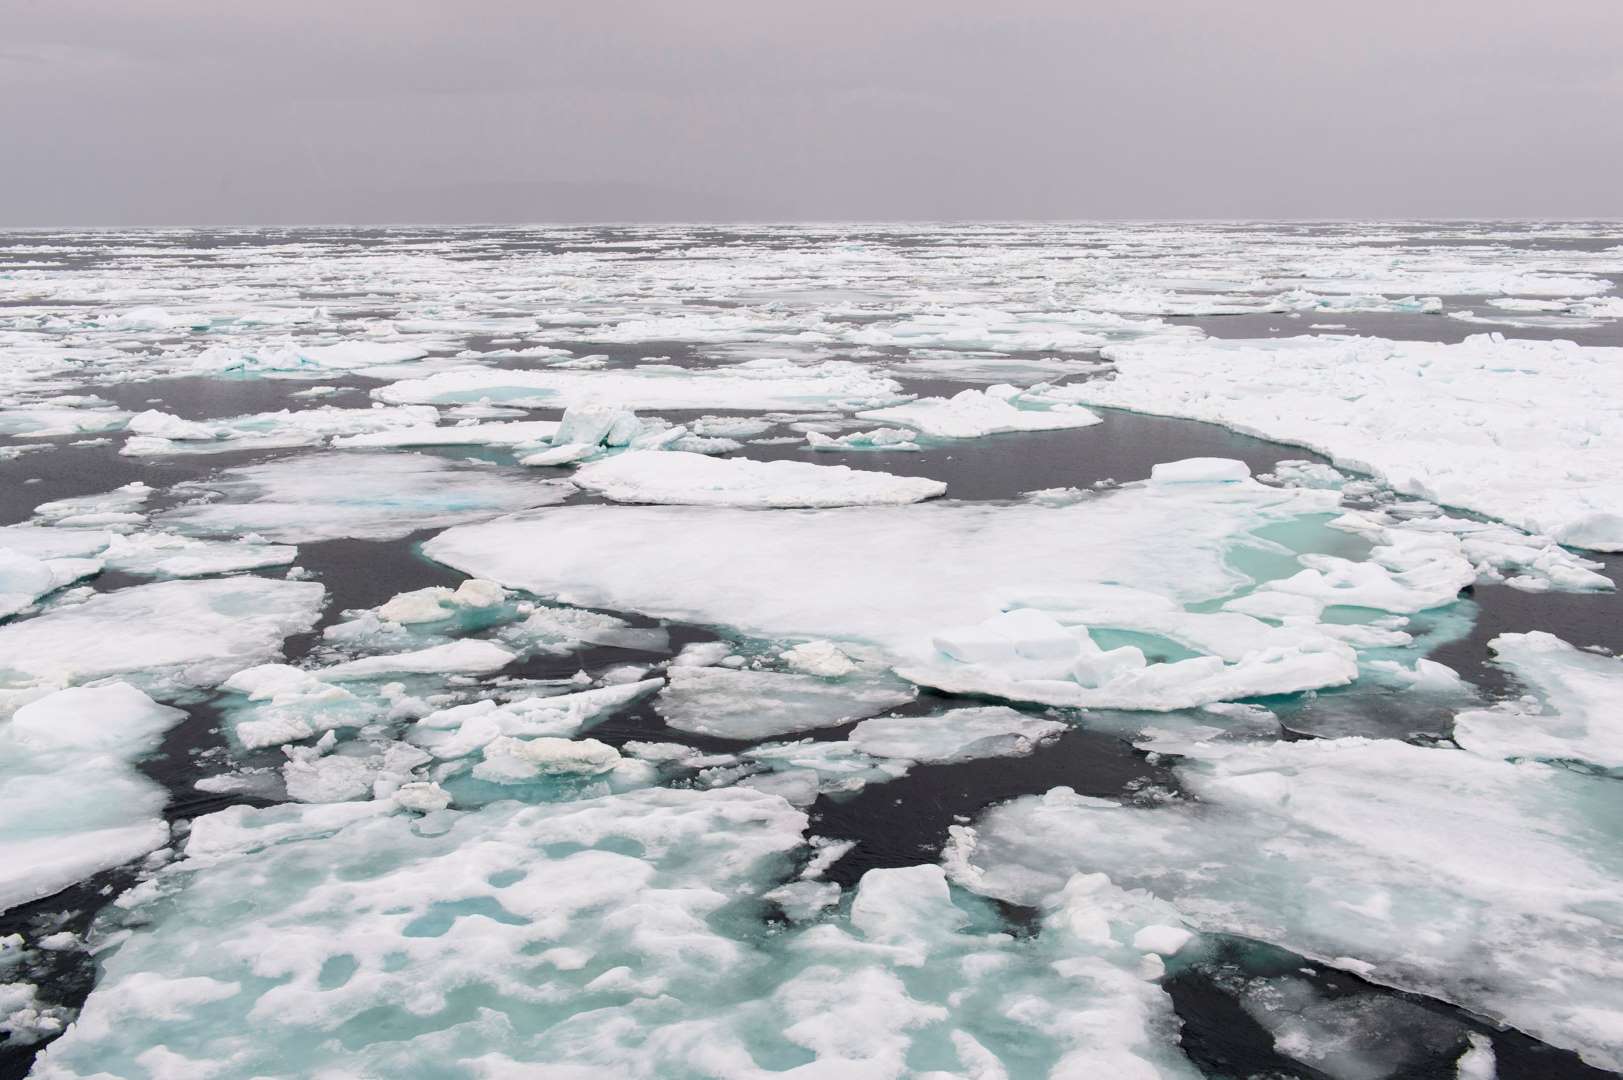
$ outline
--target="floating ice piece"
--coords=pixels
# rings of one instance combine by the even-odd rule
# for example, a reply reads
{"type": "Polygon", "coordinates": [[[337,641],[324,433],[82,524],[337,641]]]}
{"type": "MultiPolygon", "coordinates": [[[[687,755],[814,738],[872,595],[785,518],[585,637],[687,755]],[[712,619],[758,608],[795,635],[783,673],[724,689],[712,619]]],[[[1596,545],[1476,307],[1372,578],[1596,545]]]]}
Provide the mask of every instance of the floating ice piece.
{"type": "Polygon", "coordinates": [[[545,776],[576,775],[595,775],[613,770],[621,762],[621,756],[613,747],[591,738],[577,740],[547,736],[525,739],[499,735],[483,747],[483,760],[472,769],[474,777],[499,783],[521,782],[545,776]]]}
{"type": "Polygon", "coordinates": [[[1249,468],[1243,461],[1223,458],[1203,457],[1160,463],[1152,465],[1151,482],[1162,484],[1195,483],[1224,483],[1248,480],[1251,474],[1249,468]]]}
{"type": "Polygon", "coordinates": [[[503,603],[507,593],[496,583],[476,578],[470,578],[460,583],[455,590],[441,586],[435,586],[399,594],[377,608],[379,618],[395,623],[412,624],[440,621],[452,617],[465,609],[487,609],[503,603]]]}
{"type": "Polygon", "coordinates": [[[1623,771],[1623,659],[1583,651],[1546,632],[1501,634],[1488,643],[1499,666],[1506,668],[1537,695],[1537,702],[1507,702],[1495,708],[1465,711],[1455,717],[1454,742],[1474,753],[1493,758],[1583,762],[1604,770],[1623,771]]]}
{"type": "Polygon", "coordinates": [[[405,809],[426,814],[446,809],[451,803],[451,797],[437,783],[416,781],[405,783],[395,791],[393,797],[398,805],[405,809]]]}
{"type": "MultiPolygon", "coordinates": [[[[178,894],[115,952],[71,1034],[51,1045],[37,1069],[56,1078],[96,1073],[145,1076],[152,1046],[197,1063],[225,1060],[241,1075],[408,1074],[422,1062],[499,1058],[650,1077],[703,1060],[750,1061],[746,1032],[775,1030],[770,1015],[733,1018],[716,1001],[740,1001],[733,988],[767,970],[757,949],[727,934],[727,906],[761,890],[801,841],[806,817],[778,799],[742,789],[706,791],[654,790],[534,807],[506,801],[452,817],[442,830],[422,830],[416,816],[389,813],[391,802],[232,810],[199,819],[188,847],[200,849],[171,872],[178,894]],[[642,1048],[642,1037],[683,1023],[698,1040],[642,1048]],[[486,1019],[470,1029],[448,1009],[452,1000],[466,1000],[486,1019]],[[380,1037],[364,1017],[397,1016],[405,1028],[380,1037]],[[243,1040],[240,1032],[265,1023],[285,1038],[243,1040]],[[333,874],[333,866],[377,868],[376,874],[333,874]],[[339,1027],[369,1030],[355,1040],[331,1037],[339,1027]],[[452,1049],[443,1042],[466,1037],[475,1050],[452,1049]],[[590,1017],[579,1015],[580,1002],[596,999],[590,1017]]],[[[742,1007],[763,1015],[764,1003],[742,1007]]]]}
{"type": "Polygon", "coordinates": [[[661,679],[649,679],[552,697],[523,697],[502,705],[490,699],[434,712],[418,720],[408,739],[442,760],[457,759],[479,751],[498,737],[527,738],[546,737],[571,738],[596,721],[644,697],[663,686],[661,679]]]}
{"type": "Polygon", "coordinates": [[[382,708],[357,696],[351,690],[328,683],[316,673],[282,664],[265,664],[238,671],[222,684],[223,689],[245,695],[247,705],[228,709],[228,718],[237,742],[247,750],[296,742],[339,727],[357,727],[381,718],[382,708]]]}
{"type": "Polygon", "coordinates": [[[858,365],[838,360],[802,366],[785,360],[761,359],[717,369],[687,369],[660,364],[595,372],[469,369],[440,372],[426,378],[397,382],[374,391],[375,398],[392,403],[454,404],[478,401],[543,408],[569,406],[588,401],[608,401],[629,409],[794,409],[843,403],[879,405],[902,397],[899,383],[858,365]]]}
{"type": "Polygon", "coordinates": [[[1207,757],[1195,746],[1177,769],[1178,781],[1198,800],[1141,808],[1078,796],[1065,787],[995,807],[971,829],[958,829],[946,862],[962,885],[1011,902],[1033,904],[1055,895],[1076,870],[1102,871],[1124,888],[1143,888],[1176,905],[1195,928],[1256,937],[1326,961],[1355,957],[1373,981],[1443,998],[1579,1053],[1593,1066],[1615,1069],[1623,1059],[1623,984],[1617,949],[1623,923],[1613,899],[1623,863],[1612,832],[1623,808],[1623,794],[1615,780],[1532,764],[1512,764],[1457,750],[1353,738],[1233,747],[1207,757]]]}
{"type": "Polygon", "coordinates": [[[805,432],[805,440],[808,448],[815,451],[854,451],[913,452],[921,450],[914,432],[908,429],[882,427],[864,432],[854,432],[836,437],[813,431],[805,432]]]}
{"type": "MultiPolygon", "coordinates": [[[[1275,695],[1348,684],[1358,676],[1357,657],[1351,648],[1312,627],[1273,627],[1238,613],[1186,614],[1167,607],[1153,594],[1140,594],[1139,610],[1119,609],[1103,624],[1109,629],[1157,633],[1208,648],[1214,653],[1149,665],[1143,650],[1130,644],[1104,650],[1093,640],[1086,625],[1063,625],[1044,611],[1022,607],[971,626],[951,629],[934,637],[937,656],[897,666],[897,673],[913,681],[954,693],[990,694],[1013,700],[1074,707],[1167,711],[1242,698],[1275,695]]],[[[1119,589],[1121,601],[1135,590],[1119,589]]]]}
{"type": "Polygon", "coordinates": [[[132,433],[119,451],[126,456],[159,456],[277,449],[316,445],[331,437],[415,427],[436,422],[438,411],[426,406],[355,408],[326,407],[249,415],[202,424],[152,410],[135,415],[127,427],[132,433]]]}
{"type": "Polygon", "coordinates": [[[780,658],[793,670],[806,674],[834,678],[845,676],[858,670],[858,665],[835,644],[828,641],[812,641],[798,644],[780,654],[780,658]]]}
{"type": "Polygon", "coordinates": [[[180,710],[160,705],[124,682],[101,686],[62,690],[28,703],[0,723],[0,862],[7,868],[0,880],[0,911],[50,895],[91,875],[132,860],[166,844],[170,833],[160,814],[168,798],[161,787],[135,770],[134,761],[156,748],[164,732],[185,715],[180,710]]]}
{"type": "Polygon", "coordinates": [[[325,345],[308,344],[288,338],[281,342],[251,349],[222,345],[209,347],[190,362],[192,371],[215,374],[245,374],[278,377],[319,377],[338,371],[359,369],[414,360],[428,355],[428,349],[415,342],[349,341],[325,345]]]}
{"type": "Polygon", "coordinates": [[[296,547],[264,544],[247,541],[213,541],[156,531],[110,535],[101,556],[107,568],[134,575],[168,577],[190,577],[238,572],[292,564],[299,554],[296,547]]]}
{"type": "Polygon", "coordinates": [[[126,526],[141,523],[145,518],[143,511],[154,490],[144,483],[137,481],[103,493],[54,500],[35,506],[35,518],[50,524],[66,528],[93,528],[126,526]]]}
{"type": "Polygon", "coordinates": [[[1248,482],[1134,486],[1102,498],[1058,506],[928,503],[896,508],[845,508],[810,514],[723,509],[571,507],[444,533],[425,544],[425,553],[460,569],[567,602],[641,611],[668,619],[731,627],[764,640],[828,639],[861,660],[869,653],[943,683],[985,693],[993,681],[1020,674],[1019,698],[1045,702],[1056,689],[1070,705],[1088,697],[1070,674],[1085,647],[1073,625],[1167,636],[1205,657],[1195,668],[1156,664],[1123,701],[1202,704],[1202,693],[1259,693],[1343,683],[1356,671],[1349,648],[1312,626],[1273,627],[1240,613],[1189,613],[1184,606],[1228,597],[1251,582],[1228,561],[1229,551],[1259,527],[1322,513],[1340,505],[1336,492],[1277,488],[1248,482]],[[987,670],[988,681],[958,682],[974,672],[938,652],[933,640],[944,632],[975,625],[1017,607],[1060,615],[1075,658],[1017,672],[987,670]],[[646,561],[643,537],[662,537],[662,564],[646,561]],[[1139,588],[1100,584],[1133,580],[1139,588]]]}
{"type": "Polygon", "coordinates": [[[809,729],[834,726],[911,701],[917,691],[899,681],[868,677],[836,682],[808,675],[684,666],[670,668],[669,682],[654,703],[657,710],[670,726],[678,730],[725,738],[757,740],[809,729]]]}
{"type": "Polygon", "coordinates": [[[498,670],[515,659],[515,654],[490,641],[474,639],[464,639],[409,652],[365,657],[320,669],[316,674],[324,680],[346,680],[369,679],[401,673],[458,674],[484,674],[498,670]]]}
{"type": "Polygon", "coordinates": [[[1213,422],[1317,450],[1344,467],[1380,476],[1399,492],[1482,513],[1572,546],[1623,551],[1623,365],[1623,349],[1581,347],[1565,341],[1507,340],[1497,334],[1474,336],[1459,344],[1356,338],[1301,337],[1258,341],[1143,341],[1106,347],[1103,355],[1117,364],[1117,376],[1066,387],[1080,401],[1213,422]]]}
{"type": "Polygon", "coordinates": [[[1350,511],[1330,523],[1332,527],[1364,535],[1383,547],[1377,548],[1378,557],[1399,553],[1405,546],[1416,551],[1426,545],[1458,554],[1474,566],[1479,582],[1500,582],[1527,591],[1584,591],[1612,589],[1613,581],[1597,572],[1604,564],[1577,555],[1543,536],[1531,535],[1499,523],[1476,521],[1443,514],[1398,517],[1388,511],[1350,511]]]}
{"type": "Polygon", "coordinates": [[[104,407],[77,407],[42,404],[0,408],[0,434],[25,438],[49,438],[117,430],[123,427],[131,414],[119,409],[104,407]]]}
{"type": "Polygon", "coordinates": [[[520,446],[542,442],[553,437],[560,425],[555,421],[515,421],[511,422],[466,423],[443,426],[408,427],[339,437],[333,440],[332,446],[340,448],[374,448],[428,446],[520,446]]]}
{"type": "Polygon", "coordinates": [[[862,721],[850,732],[849,743],[864,753],[877,758],[901,760],[924,764],[941,764],[995,756],[1016,756],[1030,753],[1037,745],[1067,729],[1059,721],[1039,719],[999,705],[986,707],[955,709],[936,715],[920,717],[882,717],[862,721]]]}
{"type": "Polygon", "coordinates": [[[39,559],[5,546],[5,531],[0,529],[0,618],[16,614],[46,595],[85,576],[98,572],[104,566],[99,559],[67,558],[39,559]]]}
{"type": "Polygon", "coordinates": [[[556,655],[579,651],[591,645],[658,651],[666,647],[669,641],[668,632],[662,628],[633,627],[623,619],[602,613],[572,608],[537,607],[522,623],[503,629],[502,639],[515,648],[556,655]]]}
{"type": "Polygon", "coordinates": [[[617,502],[787,508],[862,505],[895,505],[916,502],[945,493],[946,484],[934,480],[790,461],[755,461],[741,458],[717,459],[691,453],[634,451],[582,467],[572,476],[573,483],[617,502]]]}
{"type": "Polygon", "coordinates": [[[183,532],[206,535],[256,534],[284,544],[342,538],[395,539],[421,529],[436,528],[563,500],[575,488],[561,481],[538,481],[525,475],[478,464],[453,462],[417,454],[346,454],[340,469],[330,456],[310,455],[225,471],[216,478],[186,486],[190,490],[216,492],[224,497],[220,502],[181,507],[161,515],[162,523],[183,532]]]}
{"type": "Polygon", "coordinates": [[[939,438],[971,438],[997,433],[1085,427],[1103,422],[1099,416],[1078,404],[1072,387],[1054,387],[1042,383],[1023,391],[1008,384],[997,384],[982,390],[964,390],[950,398],[925,398],[902,405],[864,411],[857,414],[861,419],[903,424],[929,436],[939,438]]]}
{"type": "Polygon", "coordinates": [[[61,685],[119,675],[154,693],[215,685],[242,668],[276,657],[284,637],[308,630],[317,620],[326,594],[321,584],[247,576],[209,580],[157,582],[96,595],[82,602],[0,627],[0,686],[61,685]]]}
{"type": "Polygon", "coordinates": [[[72,1009],[50,1004],[38,998],[38,986],[24,982],[2,982],[0,986],[0,1036],[4,1036],[6,1046],[27,1047],[60,1034],[72,1018],[72,1009]]]}

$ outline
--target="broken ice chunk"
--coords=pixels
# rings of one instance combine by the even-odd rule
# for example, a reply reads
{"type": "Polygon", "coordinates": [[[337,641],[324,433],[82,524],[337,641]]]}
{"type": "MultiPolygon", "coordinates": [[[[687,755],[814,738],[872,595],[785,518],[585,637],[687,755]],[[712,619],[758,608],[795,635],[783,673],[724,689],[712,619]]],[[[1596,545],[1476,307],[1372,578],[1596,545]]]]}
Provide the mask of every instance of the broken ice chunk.
{"type": "Polygon", "coordinates": [[[655,701],[655,708],[670,726],[678,730],[732,739],[761,739],[808,729],[836,725],[911,701],[917,691],[896,679],[862,677],[836,682],[809,675],[682,666],[669,669],[670,682],[655,701]]]}

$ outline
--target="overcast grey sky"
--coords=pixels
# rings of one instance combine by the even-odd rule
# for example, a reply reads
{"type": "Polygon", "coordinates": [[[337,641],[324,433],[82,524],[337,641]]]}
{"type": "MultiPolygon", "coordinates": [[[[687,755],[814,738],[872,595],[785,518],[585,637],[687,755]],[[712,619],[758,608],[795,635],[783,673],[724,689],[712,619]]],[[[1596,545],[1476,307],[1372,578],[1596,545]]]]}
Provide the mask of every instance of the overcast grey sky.
{"type": "Polygon", "coordinates": [[[1071,0],[816,0],[455,0],[0,0],[0,225],[403,221],[1479,216],[1623,216],[1623,0],[1071,0]]]}

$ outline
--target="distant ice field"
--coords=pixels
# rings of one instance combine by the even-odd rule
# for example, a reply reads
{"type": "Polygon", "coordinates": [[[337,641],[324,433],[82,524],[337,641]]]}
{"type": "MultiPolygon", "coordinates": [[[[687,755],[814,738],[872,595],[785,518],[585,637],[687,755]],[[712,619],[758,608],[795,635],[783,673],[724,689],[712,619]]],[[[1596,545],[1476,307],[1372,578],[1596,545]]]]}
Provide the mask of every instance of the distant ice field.
{"type": "Polygon", "coordinates": [[[1588,1079],[1623,1074],[1623,600],[1623,232],[1607,222],[1170,223],[69,230],[0,235],[0,1078],[517,1077],[1588,1079]]]}

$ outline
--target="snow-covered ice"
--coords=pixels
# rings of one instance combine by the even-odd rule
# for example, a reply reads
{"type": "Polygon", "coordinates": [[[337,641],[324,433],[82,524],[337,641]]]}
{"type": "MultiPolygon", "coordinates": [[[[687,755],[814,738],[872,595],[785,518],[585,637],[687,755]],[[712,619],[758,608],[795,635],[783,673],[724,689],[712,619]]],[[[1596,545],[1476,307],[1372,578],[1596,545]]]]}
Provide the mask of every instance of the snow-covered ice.
{"type": "Polygon", "coordinates": [[[1202,930],[1246,935],[1357,970],[1367,978],[1453,1001],[1580,1054],[1602,1069],[1623,1065],[1623,926],[1614,897],[1623,862],[1613,831],[1623,807],[1623,792],[1613,780],[1535,764],[1513,764],[1454,749],[1353,738],[1271,744],[1187,757],[1176,771],[1191,799],[1137,806],[1078,795],[1063,787],[992,809],[970,828],[959,828],[946,862],[964,886],[1014,903],[1041,904],[1061,891],[1073,872],[1103,872],[1124,888],[1146,888],[1202,930]]]}
{"type": "Polygon", "coordinates": [[[224,471],[214,478],[188,485],[189,491],[219,496],[219,500],[181,507],[159,516],[160,523],[185,533],[209,536],[238,536],[253,534],[284,544],[344,538],[391,539],[415,532],[561,501],[574,489],[566,482],[534,480],[477,464],[458,463],[420,454],[353,453],[339,458],[309,455],[224,471]]]}
{"type": "Polygon", "coordinates": [[[0,720],[0,860],[7,870],[0,882],[0,911],[51,894],[100,871],[128,862],[168,843],[169,829],[160,814],[168,798],[160,786],[135,771],[133,762],[156,747],[163,733],[184,715],[180,710],[161,705],[125,682],[61,690],[23,705],[8,719],[0,720]]]}
{"type": "Polygon", "coordinates": [[[1116,375],[1067,387],[1089,403],[1210,421],[1320,451],[1344,467],[1375,474],[1401,492],[1480,513],[1576,547],[1623,551],[1623,348],[1580,347],[1570,342],[1507,339],[1497,334],[1474,336],[1458,344],[1348,337],[1300,337],[1250,341],[1149,340],[1109,346],[1103,354],[1116,365],[1116,375]]]}
{"type": "Polygon", "coordinates": [[[82,602],[56,607],[38,616],[0,626],[0,687],[62,686],[119,675],[154,693],[215,685],[242,668],[278,656],[284,638],[314,626],[326,595],[320,583],[248,577],[158,582],[91,596],[82,602]]]}
{"type": "Polygon", "coordinates": [[[1455,717],[1453,739],[1461,746],[1474,753],[1513,760],[1574,761],[1623,774],[1623,659],[1580,650],[1547,632],[1501,634],[1489,642],[1497,664],[1507,669],[1535,695],[1530,699],[1505,702],[1494,708],[1465,711],[1455,717]]]}
{"type": "Polygon", "coordinates": [[[895,476],[888,473],[790,461],[759,462],[741,458],[717,459],[690,452],[631,452],[581,467],[571,478],[576,485],[616,502],[751,507],[815,507],[907,504],[938,496],[946,491],[947,484],[925,478],[895,476]]]}

